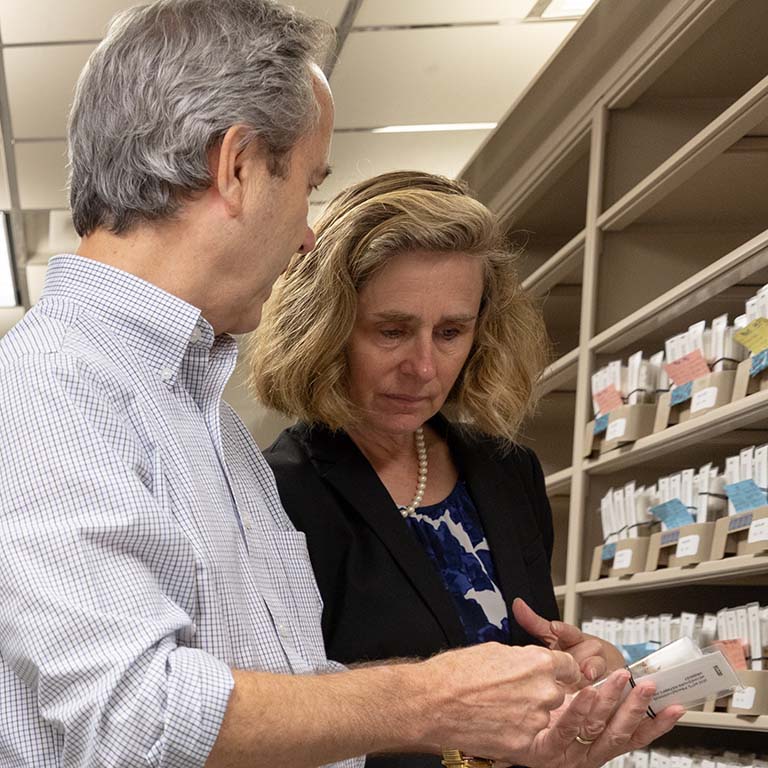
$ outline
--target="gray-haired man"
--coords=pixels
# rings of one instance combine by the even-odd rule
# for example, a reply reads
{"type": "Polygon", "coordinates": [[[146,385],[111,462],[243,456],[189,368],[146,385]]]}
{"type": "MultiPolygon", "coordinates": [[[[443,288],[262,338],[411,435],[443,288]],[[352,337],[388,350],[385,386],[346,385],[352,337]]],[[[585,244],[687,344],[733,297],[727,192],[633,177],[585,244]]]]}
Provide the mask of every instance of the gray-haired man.
{"type": "MultiPolygon", "coordinates": [[[[311,250],[315,238],[307,223],[308,193],[326,177],[334,106],[319,67],[327,37],[314,21],[266,0],[165,0],[121,14],[81,75],[70,121],[71,203],[76,228],[83,239],[77,254],[54,258],[42,300],[0,344],[0,677],[4,711],[0,724],[0,763],[4,766],[314,766],[335,761],[360,766],[358,755],[374,751],[438,751],[444,745],[531,765],[558,765],[585,720],[607,720],[624,682],[619,676],[598,695],[588,689],[551,719],[580,670],[571,655],[536,647],[508,648],[493,644],[444,654],[430,660],[343,671],[326,660],[320,630],[320,605],[304,542],[282,511],[272,476],[246,429],[220,397],[237,358],[233,334],[255,329],[271,286],[294,252],[311,250]]],[[[614,750],[597,742],[577,764],[596,765],[614,750]]],[[[631,736],[645,707],[638,697],[633,711],[624,715],[631,736]]]]}

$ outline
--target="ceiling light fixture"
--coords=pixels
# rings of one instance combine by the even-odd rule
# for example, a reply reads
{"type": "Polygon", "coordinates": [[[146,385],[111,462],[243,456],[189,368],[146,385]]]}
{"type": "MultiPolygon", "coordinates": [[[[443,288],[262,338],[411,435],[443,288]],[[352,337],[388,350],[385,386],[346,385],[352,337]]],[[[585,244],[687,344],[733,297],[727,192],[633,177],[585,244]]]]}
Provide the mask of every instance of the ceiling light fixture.
{"type": "Polygon", "coordinates": [[[7,216],[0,211],[0,308],[6,308],[15,307],[19,305],[16,287],[14,273],[7,222],[7,216]]]}
{"type": "Polygon", "coordinates": [[[413,133],[420,132],[453,131],[490,130],[496,128],[497,122],[480,122],[478,123],[455,123],[433,124],[395,125],[375,128],[370,131],[373,133],[413,133]]]}
{"type": "Polygon", "coordinates": [[[578,18],[584,15],[596,0],[538,0],[530,12],[527,18],[530,20],[542,19],[540,20],[569,19],[578,18]]]}

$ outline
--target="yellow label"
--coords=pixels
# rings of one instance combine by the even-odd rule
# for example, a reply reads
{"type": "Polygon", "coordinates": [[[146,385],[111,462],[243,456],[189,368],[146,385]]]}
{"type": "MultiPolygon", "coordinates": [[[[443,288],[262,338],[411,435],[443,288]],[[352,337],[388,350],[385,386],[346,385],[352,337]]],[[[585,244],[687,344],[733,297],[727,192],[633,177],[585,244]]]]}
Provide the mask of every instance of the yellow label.
{"type": "Polygon", "coordinates": [[[734,339],[747,348],[754,354],[758,353],[768,348],[768,318],[759,317],[751,322],[748,326],[740,330],[734,334],[734,339]]]}

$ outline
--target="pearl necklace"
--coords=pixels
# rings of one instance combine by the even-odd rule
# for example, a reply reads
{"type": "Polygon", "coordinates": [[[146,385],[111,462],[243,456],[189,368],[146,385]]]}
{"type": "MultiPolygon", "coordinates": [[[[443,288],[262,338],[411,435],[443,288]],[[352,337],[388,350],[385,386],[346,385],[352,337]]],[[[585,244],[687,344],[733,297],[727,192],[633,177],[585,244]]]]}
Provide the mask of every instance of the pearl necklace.
{"type": "Polygon", "coordinates": [[[415,430],[415,443],[419,467],[416,492],[410,504],[400,508],[401,515],[405,518],[414,513],[416,509],[422,501],[426,487],[428,470],[428,463],[426,446],[423,428],[420,427],[415,430]]]}

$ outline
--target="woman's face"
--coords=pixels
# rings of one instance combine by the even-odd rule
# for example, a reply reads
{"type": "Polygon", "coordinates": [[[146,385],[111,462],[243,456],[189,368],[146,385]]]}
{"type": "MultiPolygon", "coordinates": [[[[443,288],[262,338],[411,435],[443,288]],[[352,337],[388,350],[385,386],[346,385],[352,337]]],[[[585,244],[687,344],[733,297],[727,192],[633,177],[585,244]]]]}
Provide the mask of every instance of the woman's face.
{"type": "Polygon", "coordinates": [[[356,321],[347,348],[351,399],[365,414],[363,428],[392,434],[409,433],[419,427],[442,407],[471,350],[483,291],[483,265],[481,259],[460,253],[435,253],[416,251],[397,255],[363,287],[359,295],[356,321]]]}

